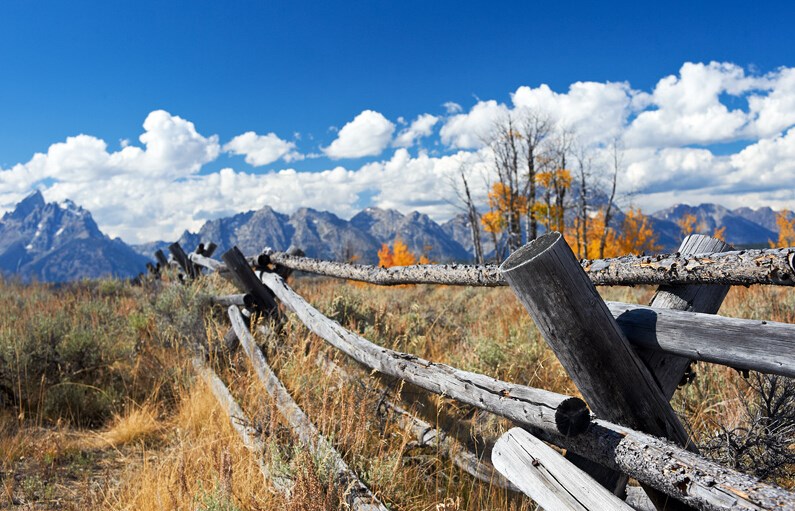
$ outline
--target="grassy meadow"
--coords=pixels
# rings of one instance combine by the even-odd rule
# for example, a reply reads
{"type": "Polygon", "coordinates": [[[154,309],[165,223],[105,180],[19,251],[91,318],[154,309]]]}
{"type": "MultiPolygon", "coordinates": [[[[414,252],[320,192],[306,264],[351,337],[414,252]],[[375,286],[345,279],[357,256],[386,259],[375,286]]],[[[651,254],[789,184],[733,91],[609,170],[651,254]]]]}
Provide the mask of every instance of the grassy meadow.
{"type": "MultiPolygon", "coordinates": [[[[135,286],[117,281],[82,282],[59,287],[0,283],[0,459],[0,509],[341,510],[340,496],[328,479],[325,460],[312,458],[296,441],[254,376],[244,355],[223,350],[221,340],[228,327],[225,308],[210,305],[209,296],[236,292],[232,286],[213,275],[187,287],[166,279],[135,286]],[[241,404],[268,447],[265,459],[271,470],[294,478],[293,497],[285,498],[264,480],[253,455],[245,449],[220,406],[192,369],[191,360],[196,345],[206,346],[213,366],[241,404]]],[[[255,333],[272,366],[301,407],[366,483],[391,509],[436,511],[492,509],[535,510],[532,501],[470,477],[432,449],[420,447],[379,404],[388,395],[433,424],[457,427],[452,433],[471,449],[480,450],[510,425],[464,406],[373,375],[331,350],[290,315],[279,335],[255,333]],[[366,387],[335,377],[315,365],[319,356],[328,357],[366,383],[366,387]]],[[[576,389],[534,328],[533,323],[507,287],[494,289],[415,286],[384,288],[334,280],[305,277],[292,280],[295,288],[322,312],[380,345],[501,379],[576,395],[576,389]]],[[[734,369],[697,363],[695,382],[679,389],[673,403],[704,452],[717,459],[792,488],[794,467],[789,463],[795,440],[795,388],[787,381],[770,382],[752,373],[747,379],[734,369]],[[791,422],[772,422],[765,417],[774,408],[791,422]]],[[[787,288],[757,287],[732,289],[721,310],[721,315],[795,323],[795,294],[787,288]]],[[[648,304],[653,288],[601,288],[605,299],[648,304]]]]}

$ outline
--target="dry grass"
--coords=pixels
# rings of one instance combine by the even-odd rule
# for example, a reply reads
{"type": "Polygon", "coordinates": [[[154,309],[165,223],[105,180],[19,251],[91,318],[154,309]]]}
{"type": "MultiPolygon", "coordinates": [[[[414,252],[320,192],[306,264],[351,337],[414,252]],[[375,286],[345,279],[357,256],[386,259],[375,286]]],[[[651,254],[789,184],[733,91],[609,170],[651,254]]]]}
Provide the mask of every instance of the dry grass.
{"type": "MultiPolygon", "coordinates": [[[[166,286],[157,290],[108,284],[55,292],[40,286],[0,288],[0,305],[18,309],[20,321],[0,320],[0,353],[16,357],[23,346],[40,345],[54,332],[72,348],[87,340],[79,332],[96,332],[90,345],[105,353],[95,372],[35,373],[35,359],[18,360],[7,380],[6,400],[0,412],[0,507],[24,501],[34,509],[204,509],[209,510],[268,509],[339,510],[343,490],[333,485],[326,460],[313,457],[297,441],[254,376],[244,355],[221,352],[217,343],[228,327],[224,310],[207,308],[206,294],[233,292],[228,284],[211,277],[194,286],[166,286]],[[282,495],[263,479],[254,455],[247,451],[210,392],[193,376],[188,345],[207,342],[213,365],[245,410],[268,447],[264,457],[271,470],[291,477],[296,484],[291,498],[282,495]],[[111,397],[94,422],[80,420],[80,414],[53,399],[76,399],[74,395],[59,394],[56,389],[85,376],[81,383],[111,397]],[[42,308],[53,321],[32,331],[28,324],[40,320],[42,308]]],[[[483,448],[483,439],[494,439],[509,425],[454,402],[366,372],[331,349],[290,316],[278,337],[257,335],[269,361],[296,401],[374,493],[395,510],[424,510],[535,509],[532,502],[471,478],[432,449],[422,448],[378,406],[384,396],[399,400],[433,425],[459,425],[453,433],[471,448],[483,448]],[[317,368],[318,356],[331,358],[365,383],[368,389],[317,368]]],[[[574,395],[577,391],[510,290],[417,286],[398,288],[353,285],[333,280],[304,278],[294,282],[297,290],[324,313],[380,345],[503,379],[574,395]]],[[[741,425],[751,392],[736,370],[698,363],[696,382],[677,391],[673,405],[690,425],[697,440],[710,439],[720,425],[741,425]]],[[[795,297],[790,289],[733,289],[720,312],[726,315],[795,322],[795,297]]],[[[602,288],[605,299],[647,304],[653,288],[602,288]]],[[[96,405],[97,400],[84,393],[76,396],[96,405]]]]}

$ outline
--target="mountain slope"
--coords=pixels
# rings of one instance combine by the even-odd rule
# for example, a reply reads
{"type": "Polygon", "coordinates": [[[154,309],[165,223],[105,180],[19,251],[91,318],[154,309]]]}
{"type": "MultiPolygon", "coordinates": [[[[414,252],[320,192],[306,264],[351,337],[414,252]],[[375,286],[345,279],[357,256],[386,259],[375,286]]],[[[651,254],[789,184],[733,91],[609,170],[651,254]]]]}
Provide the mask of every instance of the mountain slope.
{"type": "Polygon", "coordinates": [[[0,272],[9,275],[19,275],[24,281],[35,280],[54,282],[105,276],[129,277],[144,271],[148,259],[138,254],[119,239],[111,239],[101,232],[89,212],[67,200],[63,204],[46,203],[40,192],[36,191],[18,204],[14,210],[5,214],[0,221],[0,272]]]}
{"type": "MultiPolygon", "coordinates": [[[[682,204],[653,213],[652,216],[657,219],[675,223],[687,214],[696,216],[697,232],[707,234],[713,233],[716,229],[725,228],[724,235],[727,242],[736,246],[766,246],[769,240],[777,239],[777,232],[746,218],[751,215],[746,210],[744,216],[717,204],[703,204],[696,206],[691,206],[682,204]]],[[[764,217],[764,213],[760,217],[764,217]]]]}
{"type": "MultiPolygon", "coordinates": [[[[185,250],[191,251],[201,242],[206,243],[213,242],[218,245],[217,254],[222,253],[235,245],[248,255],[256,254],[266,247],[282,251],[294,246],[302,249],[308,257],[374,264],[378,262],[377,253],[383,243],[391,244],[399,237],[415,255],[426,254],[432,260],[442,262],[471,260],[469,252],[444,231],[441,226],[425,215],[415,212],[405,215],[393,210],[383,210],[376,208],[368,208],[347,221],[338,217],[332,213],[306,208],[299,209],[289,216],[277,212],[268,207],[206,222],[197,233],[185,232],[179,241],[185,250]]],[[[155,245],[141,245],[147,249],[155,245]]]]}

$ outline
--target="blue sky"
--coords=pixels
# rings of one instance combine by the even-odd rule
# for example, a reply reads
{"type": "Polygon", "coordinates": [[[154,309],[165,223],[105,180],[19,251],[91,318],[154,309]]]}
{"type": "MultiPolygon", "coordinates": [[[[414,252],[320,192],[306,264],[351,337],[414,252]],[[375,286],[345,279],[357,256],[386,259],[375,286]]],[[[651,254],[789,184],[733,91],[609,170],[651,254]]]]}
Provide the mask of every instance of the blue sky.
{"type": "MultiPolygon", "coordinates": [[[[744,181],[735,173],[730,186],[716,192],[708,180],[729,175],[730,170],[715,171],[748,146],[768,141],[786,163],[790,150],[789,117],[758,128],[760,111],[750,112],[748,97],[786,97],[769,108],[789,109],[790,82],[781,70],[795,65],[795,46],[790,39],[795,10],[791,2],[662,2],[650,5],[640,2],[358,2],[354,3],[182,2],[67,2],[5,0],[0,5],[0,205],[6,208],[29,189],[41,188],[49,200],[70,197],[92,210],[102,228],[135,241],[168,236],[230,210],[260,207],[264,199],[255,197],[229,204],[220,188],[215,197],[195,196],[205,205],[173,204],[165,191],[157,197],[157,210],[173,219],[172,224],[147,224],[142,213],[131,209],[119,217],[119,203],[96,196],[84,181],[103,178],[133,187],[137,155],[113,158],[126,145],[145,149],[143,122],[155,111],[169,114],[151,120],[165,138],[157,152],[149,151],[146,178],[179,184],[203,176],[220,187],[223,168],[252,187],[276,185],[254,177],[281,173],[281,209],[289,204],[326,207],[299,183],[291,187],[289,172],[326,174],[327,184],[345,188],[347,182],[403,162],[402,179],[427,189],[429,175],[440,176],[446,171],[427,169],[459,154],[480,151],[449,125],[456,115],[470,116],[480,106],[490,120],[489,101],[515,109],[519,88],[529,88],[529,106],[543,100],[540,87],[565,96],[575,83],[624,84],[628,105],[615,135],[623,136],[638,116],[681,103],[647,99],[667,76],[683,82],[684,65],[722,65],[691,76],[694,81],[722,76],[714,97],[730,111],[749,114],[730,132],[700,132],[684,138],[653,130],[648,122],[630,134],[627,181],[638,192],[637,180],[653,171],[655,160],[693,169],[690,176],[643,187],[655,207],[680,194],[689,199],[723,199],[786,207],[795,207],[793,195],[744,181]],[[368,112],[360,121],[365,138],[332,148],[341,128],[368,112]],[[395,139],[423,114],[436,118],[433,125],[401,146],[395,139]],[[278,158],[246,158],[254,145],[268,143],[276,143],[278,158]],[[34,161],[36,152],[48,155],[58,143],[68,145],[69,162],[51,155],[46,163],[34,161]],[[230,142],[246,132],[274,138],[241,140],[233,147],[230,142]],[[186,149],[174,141],[186,134],[198,143],[186,149]],[[650,136],[667,141],[642,154],[650,136]],[[67,139],[82,134],[92,138],[82,145],[67,139]],[[380,128],[383,136],[374,142],[365,137],[380,128]],[[182,164],[182,173],[160,170],[182,164]],[[750,78],[764,79],[765,83],[740,84],[750,78]],[[158,154],[172,159],[153,162],[158,154]]],[[[335,197],[336,213],[345,216],[362,203],[409,210],[416,203],[440,221],[450,216],[449,197],[392,198],[369,181],[350,193],[335,197]]],[[[656,120],[660,123],[683,118],[683,129],[691,127],[693,118],[681,113],[656,120]]],[[[605,141],[585,138],[596,149],[605,141]]],[[[699,94],[697,84],[681,94],[699,94]]],[[[716,113],[703,97],[704,112],[716,113]]],[[[559,108],[577,108],[576,100],[559,108]]],[[[363,133],[351,127],[350,138],[363,133]]]]}

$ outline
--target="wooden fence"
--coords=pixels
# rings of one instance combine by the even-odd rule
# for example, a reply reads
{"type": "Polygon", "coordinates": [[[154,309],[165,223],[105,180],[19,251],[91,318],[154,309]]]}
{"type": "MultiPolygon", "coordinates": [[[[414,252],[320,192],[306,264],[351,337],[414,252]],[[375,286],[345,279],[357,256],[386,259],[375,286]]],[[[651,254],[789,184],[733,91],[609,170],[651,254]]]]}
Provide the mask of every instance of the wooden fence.
{"type": "MultiPolygon", "coordinates": [[[[691,359],[791,377],[795,376],[795,325],[715,316],[731,285],[795,285],[794,249],[732,251],[724,242],[700,235],[686,237],[677,254],[578,261],[559,233],[550,233],[523,246],[500,266],[428,265],[387,269],[323,261],[268,250],[247,260],[235,247],[222,255],[223,262],[211,258],[214,247],[201,247],[187,255],[177,243],[168,248],[187,281],[215,271],[235,282],[242,294],[214,298],[215,302],[229,307],[231,330],[225,338],[226,347],[242,346],[256,372],[302,443],[315,453],[332,460],[335,480],[343,487],[346,501],[353,509],[386,509],[361,481],[294,402],[253,341],[241,312],[279,318],[279,303],[290,310],[315,334],[366,368],[511,420],[516,425],[493,446],[491,463],[459,449],[454,440],[389,401],[389,406],[420,441],[432,442],[472,476],[527,494],[546,509],[690,509],[725,510],[795,509],[795,494],[708,460],[699,454],[669,402],[691,359]],[[534,320],[541,333],[586,400],[490,378],[378,346],[323,315],[288,286],[285,278],[294,270],[385,285],[416,283],[482,286],[509,285],[534,320]],[[651,306],[603,302],[594,285],[628,285],[660,284],[651,306]],[[626,492],[627,477],[638,479],[648,499],[626,492]],[[565,457],[552,450],[542,440],[567,450],[565,457]]],[[[244,414],[220,379],[197,356],[196,367],[232,418],[244,414]]],[[[251,431],[237,427],[245,443],[261,457],[263,447],[251,431]]],[[[325,370],[349,381],[356,379],[325,359],[317,362],[325,370]]],[[[290,483],[260,467],[278,490],[289,493],[290,483]]],[[[171,264],[162,252],[157,252],[158,266],[171,264]]]]}

